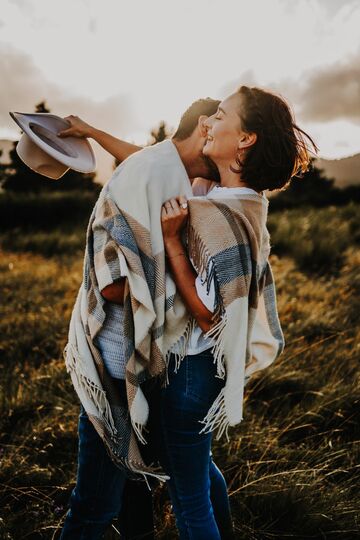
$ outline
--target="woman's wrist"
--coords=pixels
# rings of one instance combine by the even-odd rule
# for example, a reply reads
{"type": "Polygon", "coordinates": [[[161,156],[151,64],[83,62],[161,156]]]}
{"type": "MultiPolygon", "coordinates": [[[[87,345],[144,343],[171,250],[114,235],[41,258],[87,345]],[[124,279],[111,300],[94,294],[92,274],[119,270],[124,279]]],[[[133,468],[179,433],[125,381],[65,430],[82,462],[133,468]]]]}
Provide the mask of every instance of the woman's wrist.
{"type": "Polygon", "coordinates": [[[87,134],[85,135],[87,138],[91,138],[96,141],[97,141],[102,132],[98,129],[90,125],[89,125],[87,134]]]}
{"type": "Polygon", "coordinates": [[[164,240],[164,244],[165,250],[167,255],[170,256],[176,253],[183,252],[185,252],[185,250],[180,237],[174,237],[166,238],[165,236],[164,240]]]}

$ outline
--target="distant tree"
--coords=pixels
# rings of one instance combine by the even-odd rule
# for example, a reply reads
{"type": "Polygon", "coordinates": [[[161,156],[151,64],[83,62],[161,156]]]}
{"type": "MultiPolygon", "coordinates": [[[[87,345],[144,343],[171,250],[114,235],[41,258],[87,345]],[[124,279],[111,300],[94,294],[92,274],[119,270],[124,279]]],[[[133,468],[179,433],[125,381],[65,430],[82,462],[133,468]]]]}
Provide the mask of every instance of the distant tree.
{"type": "MultiPolygon", "coordinates": [[[[84,174],[70,169],[59,181],[49,179],[33,171],[26,166],[18,156],[16,152],[16,148],[17,142],[14,142],[14,146],[9,153],[10,163],[0,168],[0,178],[1,186],[4,190],[18,192],[63,191],[79,190],[82,191],[98,191],[101,187],[94,181],[95,177],[95,173],[84,174]]],[[[35,112],[50,112],[50,109],[46,106],[46,102],[42,101],[36,105],[35,112]]]]}
{"type": "MultiPolygon", "coordinates": [[[[5,178],[5,172],[6,166],[2,163],[0,161],[0,189],[5,178]]],[[[0,150],[0,159],[4,151],[0,150]]]]}
{"type": "Polygon", "coordinates": [[[171,132],[164,121],[161,121],[157,127],[153,129],[152,129],[150,133],[152,138],[151,139],[148,144],[149,146],[163,141],[171,136],[171,132]]]}
{"type": "Polygon", "coordinates": [[[46,105],[46,101],[44,100],[40,102],[35,106],[35,112],[38,113],[49,113],[50,111],[50,110],[46,105]]]}

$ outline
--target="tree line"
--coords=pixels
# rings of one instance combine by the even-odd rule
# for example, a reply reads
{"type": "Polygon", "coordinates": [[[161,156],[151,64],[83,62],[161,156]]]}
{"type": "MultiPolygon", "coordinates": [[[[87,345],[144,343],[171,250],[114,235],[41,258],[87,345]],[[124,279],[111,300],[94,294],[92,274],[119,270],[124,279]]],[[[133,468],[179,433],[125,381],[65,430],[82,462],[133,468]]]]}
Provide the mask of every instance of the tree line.
{"type": "MultiPolygon", "coordinates": [[[[320,207],[330,205],[342,205],[352,201],[360,201],[360,186],[351,186],[344,189],[337,188],[334,184],[334,180],[325,176],[324,172],[316,166],[313,159],[309,170],[300,177],[294,177],[286,189],[277,193],[271,200],[272,209],[290,208],[305,205],[320,207]]],[[[8,155],[10,159],[9,164],[0,164],[0,186],[2,191],[19,194],[60,191],[65,192],[73,191],[98,192],[102,188],[95,180],[95,173],[84,174],[70,169],[61,179],[61,182],[51,181],[30,169],[21,161],[16,152],[17,141],[8,155]]],[[[151,131],[151,139],[148,144],[154,144],[170,137],[170,132],[164,121],[151,131]]],[[[35,112],[50,112],[44,100],[35,106],[35,112]]],[[[114,167],[119,164],[115,160],[114,167]]]]}

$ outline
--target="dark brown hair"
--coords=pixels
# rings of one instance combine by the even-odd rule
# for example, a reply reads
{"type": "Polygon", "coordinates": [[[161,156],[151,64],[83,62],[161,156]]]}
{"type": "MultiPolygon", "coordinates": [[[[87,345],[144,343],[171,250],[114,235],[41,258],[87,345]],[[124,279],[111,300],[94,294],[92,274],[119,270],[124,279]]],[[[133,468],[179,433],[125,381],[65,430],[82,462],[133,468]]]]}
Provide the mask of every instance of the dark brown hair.
{"type": "Polygon", "coordinates": [[[209,98],[204,98],[198,100],[191,104],[189,108],[184,112],[182,116],[178,127],[173,137],[174,139],[179,140],[184,140],[188,138],[194,131],[198,123],[198,120],[200,116],[204,115],[209,117],[216,113],[220,101],[209,98]]]}
{"type": "Polygon", "coordinates": [[[254,87],[241,86],[238,92],[243,99],[238,112],[241,122],[241,128],[247,133],[256,133],[257,139],[255,143],[248,151],[244,158],[236,160],[239,170],[233,172],[241,172],[241,178],[257,191],[280,189],[288,184],[292,176],[305,172],[308,168],[310,161],[309,152],[316,153],[318,149],[311,137],[296,125],[291,109],[283,98],[270,92],[254,87]]]}

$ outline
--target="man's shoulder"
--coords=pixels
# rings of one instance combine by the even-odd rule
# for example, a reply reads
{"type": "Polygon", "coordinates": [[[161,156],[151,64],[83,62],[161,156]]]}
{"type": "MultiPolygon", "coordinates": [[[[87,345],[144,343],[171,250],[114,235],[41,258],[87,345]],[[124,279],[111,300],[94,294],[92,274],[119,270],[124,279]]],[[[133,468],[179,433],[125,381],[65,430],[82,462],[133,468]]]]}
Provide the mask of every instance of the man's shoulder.
{"type": "Polygon", "coordinates": [[[143,149],[133,154],[118,166],[109,182],[110,191],[115,185],[117,186],[122,178],[137,178],[145,182],[155,178],[159,179],[170,174],[187,178],[186,171],[174,143],[169,139],[143,149]]]}
{"type": "Polygon", "coordinates": [[[166,140],[154,145],[148,146],[130,156],[119,166],[119,170],[140,167],[146,167],[159,166],[163,163],[176,161],[178,159],[177,155],[177,150],[171,140],[166,140]]]}

